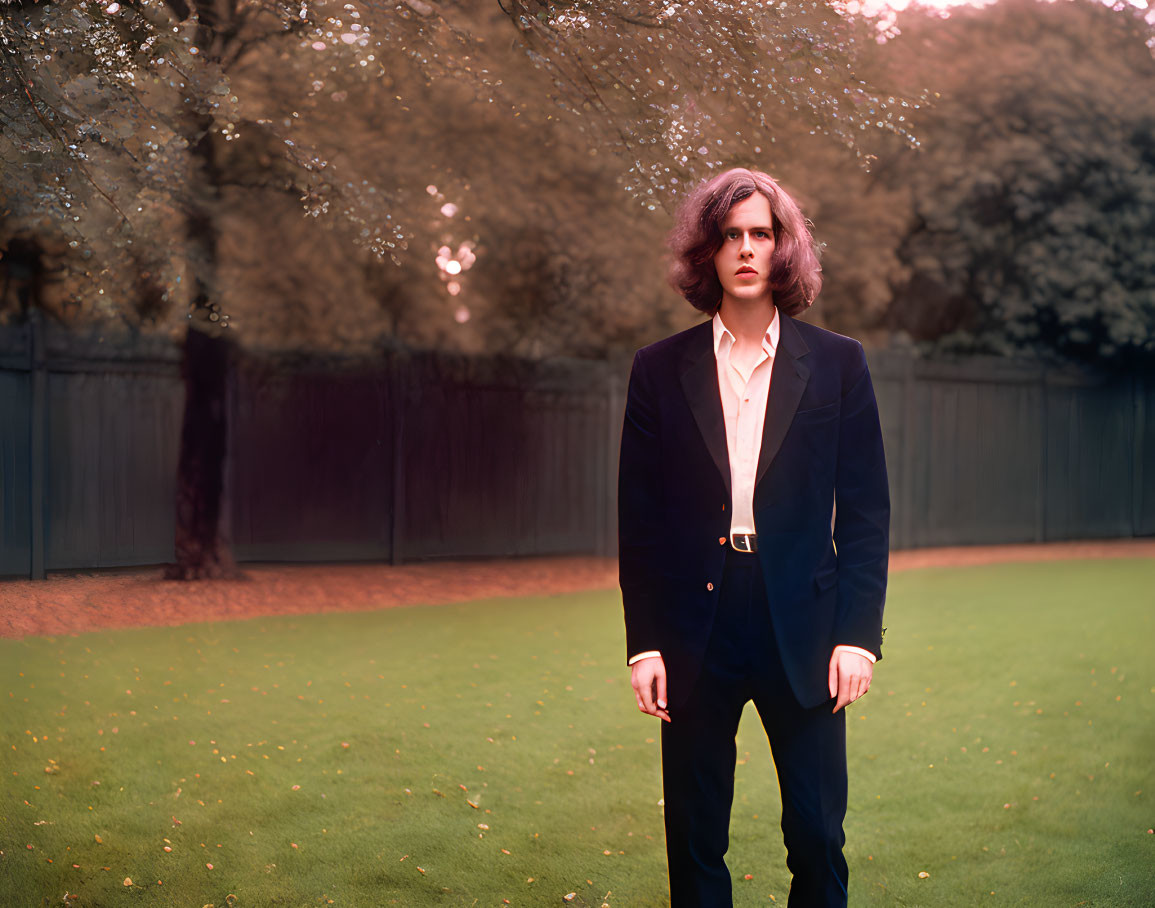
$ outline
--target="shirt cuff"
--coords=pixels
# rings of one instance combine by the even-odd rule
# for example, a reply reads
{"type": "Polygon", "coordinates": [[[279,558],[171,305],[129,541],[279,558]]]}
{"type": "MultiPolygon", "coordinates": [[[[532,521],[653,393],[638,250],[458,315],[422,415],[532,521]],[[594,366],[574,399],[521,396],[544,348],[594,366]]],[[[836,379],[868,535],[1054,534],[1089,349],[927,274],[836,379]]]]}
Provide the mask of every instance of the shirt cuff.
{"type": "Polygon", "coordinates": [[[661,653],[658,651],[647,651],[635,655],[628,660],[628,665],[632,665],[645,658],[654,657],[660,657],[661,653]]]}
{"type": "Polygon", "coordinates": [[[833,652],[846,651],[856,653],[869,659],[872,664],[876,662],[876,658],[873,653],[865,649],[856,646],[843,644],[845,645],[836,645],[833,652]]]}

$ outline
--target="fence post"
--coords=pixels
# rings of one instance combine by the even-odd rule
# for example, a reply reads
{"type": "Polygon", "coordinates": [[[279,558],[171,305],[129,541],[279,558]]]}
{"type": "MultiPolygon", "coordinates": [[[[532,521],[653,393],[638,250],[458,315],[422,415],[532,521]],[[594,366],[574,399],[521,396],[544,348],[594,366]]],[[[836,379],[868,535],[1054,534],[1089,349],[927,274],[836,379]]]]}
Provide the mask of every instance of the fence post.
{"type": "Polygon", "coordinates": [[[390,430],[392,446],[392,503],[389,528],[390,564],[397,565],[402,564],[402,520],[405,498],[404,428],[407,397],[404,378],[405,370],[400,360],[402,355],[397,349],[387,352],[391,406],[390,430]]]}
{"type": "Polygon", "coordinates": [[[1047,514],[1049,437],[1048,422],[1049,395],[1046,366],[1040,366],[1039,388],[1040,400],[1040,438],[1038,484],[1036,498],[1035,530],[1034,539],[1035,543],[1044,543],[1047,538],[1046,526],[1047,514]]]}
{"type": "Polygon", "coordinates": [[[237,369],[240,352],[237,345],[230,343],[225,348],[226,355],[223,399],[224,417],[224,449],[222,455],[222,483],[218,524],[218,533],[223,542],[223,546],[236,562],[234,510],[236,506],[236,446],[235,435],[239,421],[238,416],[239,394],[237,384],[237,369]]]}
{"type": "Polygon", "coordinates": [[[916,464],[914,434],[916,427],[915,396],[914,392],[915,378],[914,374],[915,358],[908,352],[904,358],[902,391],[903,395],[901,478],[901,485],[899,489],[899,501],[901,510],[900,537],[895,548],[909,548],[914,546],[913,520],[914,484],[915,480],[914,473],[916,464]]]}
{"type": "Polygon", "coordinates": [[[1131,375],[1132,417],[1132,428],[1133,450],[1131,477],[1132,488],[1131,529],[1131,537],[1138,537],[1143,527],[1143,516],[1142,512],[1144,483],[1144,440],[1146,421],[1146,390],[1139,371],[1131,375]]]}
{"type": "Polygon", "coordinates": [[[620,382],[616,361],[612,359],[607,363],[605,398],[606,403],[605,438],[605,456],[603,464],[604,482],[603,509],[598,550],[600,555],[610,558],[616,554],[616,503],[617,487],[616,474],[619,437],[621,426],[619,407],[620,394],[619,390],[620,382]]]}
{"type": "Polygon", "coordinates": [[[44,580],[46,575],[45,534],[45,516],[46,506],[45,493],[46,443],[46,397],[47,387],[46,360],[41,311],[36,307],[29,307],[29,358],[31,374],[31,392],[29,429],[30,529],[30,554],[29,577],[33,580],[44,580]]]}

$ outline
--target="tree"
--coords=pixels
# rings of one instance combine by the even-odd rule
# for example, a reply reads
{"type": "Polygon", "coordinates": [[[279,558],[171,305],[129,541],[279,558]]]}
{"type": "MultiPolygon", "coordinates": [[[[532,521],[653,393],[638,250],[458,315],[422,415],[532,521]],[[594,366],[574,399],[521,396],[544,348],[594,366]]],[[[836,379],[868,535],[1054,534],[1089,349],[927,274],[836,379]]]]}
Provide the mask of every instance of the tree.
{"type": "MultiPolygon", "coordinates": [[[[354,144],[344,141],[362,118],[404,127],[407,137],[436,143],[439,130],[404,118],[435,80],[473,94],[476,102],[538,126],[565,120],[592,148],[619,153],[628,168],[623,187],[651,209],[672,204],[683,188],[714,168],[741,161],[774,166],[773,134],[799,125],[830,135],[868,161],[860,139],[881,128],[909,138],[905,125],[891,119],[902,99],[880,97],[853,76],[852,65],[869,26],[815,0],[767,6],[718,1],[706,7],[655,0],[634,3],[518,1],[479,12],[470,4],[430,1],[290,4],[281,0],[140,0],[42,4],[28,0],[8,4],[1,19],[5,117],[0,130],[0,153],[9,164],[0,180],[6,212],[4,234],[57,233],[75,257],[66,266],[77,277],[68,294],[73,312],[82,319],[118,318],[139,330],[164,330],[180,338],[197,295],[219,299],[211,237],[219,186],[248,186],[295,194],[317,222],[338,216],[353,228],[351,239],[377,257],[401,262],[418,231],[405,214],[426,183],[410,179],[440,149],[422,144],[412,166],[397,155],[388,168],[363,153],[368,148],[389,154],[392,135],[354,144]],[[145,270],[162,295],[143,315],[135,311],[132,276],[145,270]],[[195,229],[174,255],[172,239],[179,223],[195,229]]],[[[230,314],[218,307],[215,320],[226,323],[230,314]]]]}
{"type": "MultiPolygon", "coordinates": [[[[460,148],[442,143],[446,130],[414,114],[413,101],[461,91],[531,127],[508,132],[532,148],[533,133],[545,127],[547,143],[565,137],[625,156],[623,186],[648,212],[667,206],[709,170],[730,163],[770,161],[769,129],[779,120],[801,120],[870,161],[859,140],[869,127],[909,138],[906,127],[891,118],[899,99],[878,96],[853,76],[853,58],[868,26],[825,3],[696,3],[520,0],[477,14],[471,4],[425,0],[291,3],[277,0],[113,0],[9,4],[1,20],[0,241],[10,250],[48,236],[62,274],[55,315],[70,323],[114,321],[133,331],[161,331],[183,343],[186,405],[178,482],[177,558],[170,575],[189,578],[233,572],[220,524],[224,378],[233,323],[257,342],[322,335],[351,346],[375,343],[383,325],[420,331],[437,343],[451,323],[411,316],[438,311],[423,299],[411,310],[401,281],[385,277],[374,262],[415,263],[429,275],[430,258],[407,256],[411,246],[433,253],[450,231],[447,190],[466,195],[475,189],[460,148]],[[261,309],[235,290],[264,260],[239,239],[295,203],[330,232],[311,246],[355,248],[330,290],[360,305],[367,318],[328,319],[299,292],[318,273],[298,267],[271,308],[261,309]],[[375,311],[363,302],[388,294],[375,311]]],[[[524,233],[511,245],[463,235],[465,247],[512,250],[511,267],[489,274],[489,287],[505,299],[485,326],[469,318],[465,335],[542,354],[560,348],[541,328],[558,324],[569,349],[604,352],[590,332],[591,317],[614,306],[575,225],[545,238],[524,233]],[[507,279],[528,261],[540,280],[534,289],[507,279]]],[[[643,292],[611,346],[660,308],[643,292]]],[[[260,237],[270,254],[286,236],[303,243],[299,225],[274,227],[276,238],[260,237]]],[[[568,201],[549,193],[538,209],[552,224],[568,201]]],[[[542,186],[549,161],[525,156],[542,186]]],[[[589,166],[571,168],[573,191],[589,166]]],[[[490,182],[490,197],[507,189],[499,180],[490,182]]]]}
{"type": "Polygon", "coordinates": [[[920,119],[922,154],[886,157],[879,171],[891,186],[908,188],[915,214],[899,253],[911,273],[896,289],[890,324],[937,349],[1004,353],[1028,351],[1058,359],[1123,368],[1155,364],[1155,62],[1151,54],[1152,29],[1136,11],[1110,9],[1088,0],[1049,4],[1023,0],[1006,0],[990,9],[958,11],[947,20],[912,15],[899,19],[903,34],[886,49],[895,72],[910,85],[933,81],[943,98],[920,119]]]}

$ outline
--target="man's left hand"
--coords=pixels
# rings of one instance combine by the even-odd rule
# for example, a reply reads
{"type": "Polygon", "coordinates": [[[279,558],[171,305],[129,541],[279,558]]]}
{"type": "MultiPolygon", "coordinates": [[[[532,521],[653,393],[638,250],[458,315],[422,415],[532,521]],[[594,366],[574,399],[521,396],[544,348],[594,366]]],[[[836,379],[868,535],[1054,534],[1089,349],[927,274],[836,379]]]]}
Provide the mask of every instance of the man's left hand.
{"type": "Polygon", "coordinates": [[[837,697],[833,712],[837,712],[866,693],[872,680],[873,665],[869,659],[858,653],[836,649],[832,654],[829,665],[828,681],[831,698],[837,697]]]}

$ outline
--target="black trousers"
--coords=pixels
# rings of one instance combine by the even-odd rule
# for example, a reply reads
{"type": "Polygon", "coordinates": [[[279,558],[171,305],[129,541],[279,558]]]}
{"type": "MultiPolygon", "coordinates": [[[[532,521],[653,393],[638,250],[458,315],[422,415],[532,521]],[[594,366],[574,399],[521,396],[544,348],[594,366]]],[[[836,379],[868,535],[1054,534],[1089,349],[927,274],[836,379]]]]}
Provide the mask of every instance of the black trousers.
{"type": "Polygon", "coordinates": [[[778,657],[759,557],[729,550],[703,670],[686,705],[670,712],[670,723],[662,722],[662,761],[667,849],[672,908],[732,907],[731,877],[723,858],[728,848],[736,759],[736,733],[745,703],[753,699],[768,737],[780,785],[783,808],[782,825],[792,878],[789,908],[847,905],[848,868],[842,853],[847,794],[845,711],[832,714],[833,700],[812,709],[801,709],[792,693],[778,657]]]}

